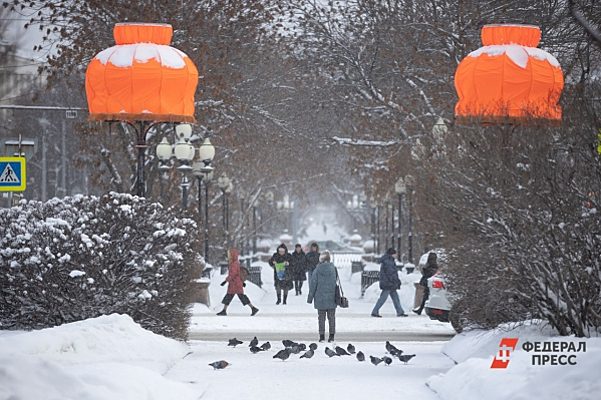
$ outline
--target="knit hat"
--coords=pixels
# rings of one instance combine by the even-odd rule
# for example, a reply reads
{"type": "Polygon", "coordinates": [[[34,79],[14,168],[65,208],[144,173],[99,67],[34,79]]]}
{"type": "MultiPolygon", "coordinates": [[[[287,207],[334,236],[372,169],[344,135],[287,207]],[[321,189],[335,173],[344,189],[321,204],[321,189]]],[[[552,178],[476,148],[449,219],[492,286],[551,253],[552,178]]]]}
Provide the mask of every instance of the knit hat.
{"type": "Polygon", "coordinates": [[[386,252],[387,255],[392,255],[397,254],[397,252],[394,248],[390,247],[392,248],[389,248],[386,252]]]}

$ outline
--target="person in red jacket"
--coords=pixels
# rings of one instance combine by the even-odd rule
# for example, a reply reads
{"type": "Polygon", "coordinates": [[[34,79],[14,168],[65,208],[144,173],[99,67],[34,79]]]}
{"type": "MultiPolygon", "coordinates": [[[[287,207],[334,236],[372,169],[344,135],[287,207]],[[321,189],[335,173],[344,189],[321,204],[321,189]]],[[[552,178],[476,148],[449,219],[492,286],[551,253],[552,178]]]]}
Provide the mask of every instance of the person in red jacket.
{"type": "Polygon", "coordinates": [[[216,315],[223,316],[227,315],[226,311],[228,307],[235,295],[237,295],[244,306],[248,305],[251,309],[251,316],[253,316],[260,310],[253,305],[252,305],[248,297],[244,293],[245,284],[241,274],[241,267],[238,259],[239,255],[238,250],[233,248],[229,251],[228,256],[229,266],[228,275],[224,282],[220,285],[223,286],[228,283],[227,292],[222,301],[224,306],[222,311],[216,315]]]}

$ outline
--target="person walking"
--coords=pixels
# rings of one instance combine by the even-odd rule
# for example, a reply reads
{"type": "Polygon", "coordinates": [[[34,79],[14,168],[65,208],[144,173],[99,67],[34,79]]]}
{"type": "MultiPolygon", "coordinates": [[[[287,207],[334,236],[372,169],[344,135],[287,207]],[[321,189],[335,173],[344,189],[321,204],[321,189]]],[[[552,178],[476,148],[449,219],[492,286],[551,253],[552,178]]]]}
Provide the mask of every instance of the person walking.
{"type": "Polygon", "coordinates": [[[429,297],[428,279],[436,274],[438,270],[437,259],[437,254],[433,252],[428,253],[428,258],[426,264],[422,270],[422,277],[420,278],[419,285],[423,287],[423,294],[420,306],[411,310],[420,316],[422,312],[429,297]]]}
{"type": "Polygon", "coordinates": [[[292,279],[290,267],[291,256],[285,244],[282,244],[278,246],[277,250],[269,260],[269,264],[274,270],[274,284],[277,295],[277,300],[276,304],[278,305],[282,303],[282,291],[283,293],[283,304],[286,305],[287,301],[288,291],[292,286],[292,279]]]}
{"type": "Polygon", "coordinates": [[[228,284],[227,292],[222,301],[223,306],[223,310],[216,315],[223,316],[227,315],[227,309],[236,294],[244,306],[248,305],[251,309],[251,316],[256,315],[259,309],[255,307],[244,293],[245,284],[239,260],[239,253],[237,249],[231,248],[228,253],[228,263],[229,261],[228,275],[225,280],[221,284],[221,286],[228,284]]]}
{"type": "Polygon", "coordinates": [[[291,270],[292,277],[294,284],[295,292],[296,296],[302,295],[302,289],[303,283],[306,279],[307,262],[306,255],[302,249],[301,244],[296,244],[295,249],[291,256],[290,266],[291,270]]]}
{"type": "Polygon", "coordinates": [[[310,252],[306,254],[307,265],[308,279],[310,283],[311,277],[313,272],[320,261],[320,256],[318,243],[313,242],[310,247],[310,252]]]}
{"type": "Polygon", "coordinates": [[[391,297],[396,311],[397,316],[407,317],[401,305],[399,297],[397,292],[400,288],[401,284],[398,274],[396,263],[397,251],[393,248],[389,248],[384,256],[380,258],[380,264],[379,285],[382,292],[373,309],[371,315],[373,317],[381,318],[379,311],[382,306],[386,301],[389,296],[391,297]]]}
{"type": "Polygon", "coordinates": [[[328,342],[333,342],[335,335],[335,314],[337,306],[336,301],[336,296],[337,274],[336,268],[332,262],[330,253],[326,250],[320,257],[320,262],[312,273],[309,285],[310,288],[307,300],[309,304],[314,303],[314,308],[318,310],[318,320],[319,342],[325,342],[325,321],[327,316],[329,326],[329,335],[328,342]]]}

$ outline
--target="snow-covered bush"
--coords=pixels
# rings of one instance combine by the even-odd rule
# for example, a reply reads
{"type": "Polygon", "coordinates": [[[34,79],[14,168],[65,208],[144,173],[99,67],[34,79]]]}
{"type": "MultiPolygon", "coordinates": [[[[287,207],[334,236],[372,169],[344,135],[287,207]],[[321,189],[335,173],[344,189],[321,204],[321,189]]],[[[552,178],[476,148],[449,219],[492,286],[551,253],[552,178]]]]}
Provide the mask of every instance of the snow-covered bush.
{"type": "Polygon", "coordinates": [[[100,197],[77,196],[51,200],[47,202],[23,201],[16,207],[0,210],[0,329],[26,329],[48,327],[106,314],[117,313],[127,314],[144,327],[156,333],[185,339],[189,316],[186,310],[191,280],[199,260],[195,252],[197,232],[195,223],[191,219],[180,218],[171,210],[165,209],[159,204],[126,194],[110,193],[100,197]]]}

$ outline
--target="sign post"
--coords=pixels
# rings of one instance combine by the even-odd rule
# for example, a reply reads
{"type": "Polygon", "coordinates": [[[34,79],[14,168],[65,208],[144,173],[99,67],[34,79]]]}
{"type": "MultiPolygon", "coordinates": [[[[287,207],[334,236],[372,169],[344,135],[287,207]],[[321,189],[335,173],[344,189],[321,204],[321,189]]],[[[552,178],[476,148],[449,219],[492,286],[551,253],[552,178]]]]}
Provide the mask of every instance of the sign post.
{"type": "Polygon", "coordinates": [[[25,157],[0,157],[0,192],[23,192],[26,188],[26,161],[25,157]]]}

